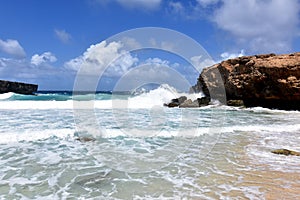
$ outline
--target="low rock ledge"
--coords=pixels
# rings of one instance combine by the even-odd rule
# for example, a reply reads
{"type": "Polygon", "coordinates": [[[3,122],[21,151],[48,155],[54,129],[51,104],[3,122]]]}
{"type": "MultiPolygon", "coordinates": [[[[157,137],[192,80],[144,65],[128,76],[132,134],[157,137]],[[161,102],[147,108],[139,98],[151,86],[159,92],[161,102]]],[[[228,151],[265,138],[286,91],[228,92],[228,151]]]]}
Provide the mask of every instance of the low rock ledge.
{"type": "Polygon", "coordinates": [[[11,92],[28,95],[32,95],[37,92],[38,86],[39,85],[23,83],[19,82],[14,82],[2,80],[0,80],[0,94],[5,93],[11,92]]]}

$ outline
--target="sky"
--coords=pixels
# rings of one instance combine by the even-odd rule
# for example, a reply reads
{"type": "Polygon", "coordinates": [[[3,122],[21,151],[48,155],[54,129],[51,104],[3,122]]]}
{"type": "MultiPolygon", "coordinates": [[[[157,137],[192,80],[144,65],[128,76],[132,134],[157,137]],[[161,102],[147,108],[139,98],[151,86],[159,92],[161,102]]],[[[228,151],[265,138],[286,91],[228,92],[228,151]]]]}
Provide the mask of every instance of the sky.
{"type": "Polygon", "coordinates": [[[299,13],[300,9],[300,0],[156,0],[42,0],[0,0],[0,79],[25,82],[39,84],[39,90],[70,90],[75,89],[89,90],[93,89],[102,90],[126,90],[139,87],[150,82],[160,84],[164,83],[184,88],[195,83],[202,68],[229,58],[246,55],[270,53],[291,53],[300,51],[299,13]],[[188,47],[189,42],[196,43],[202,47],[203,51],[188,47]],[[188,54],[186,50],[194,53],[188,54]]]}

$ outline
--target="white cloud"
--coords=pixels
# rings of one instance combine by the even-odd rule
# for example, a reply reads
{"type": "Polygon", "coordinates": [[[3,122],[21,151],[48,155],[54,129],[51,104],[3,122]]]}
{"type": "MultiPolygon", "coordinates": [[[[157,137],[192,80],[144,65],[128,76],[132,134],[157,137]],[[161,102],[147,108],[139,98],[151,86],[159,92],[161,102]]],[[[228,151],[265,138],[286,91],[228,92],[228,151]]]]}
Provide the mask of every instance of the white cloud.
{"type": "Polygon", "coordinates": [[[299,1],[290,1],[274,0],[270,1],[252,0],[223,0],[223,4],[216,10],[213,19],[220,28],[232,34],[237,40],[238,44],[243,45],[250,49],[253,52],[285,52],[291,50],[292,39],[295,38],[298,32],[299,15],[299,7],[300,9],[299,1]]]}
{"type": "Polygon", "coordinates": [[[102,42],[95,45],[91,45],[82,55],[69,61],[65,63],[65,68],[77,71],[80,69],[80,72],[86,74],[95,75],[100,74],[105,72],[105,76],[119,76],[125,73],[137,63],[138,59],[134,57],[128,52],[121,50],[124,45],[120,42],[115,42],[107,43],[106,41],[102,41],[102,42]]]}
{"type": "Polygon", "coordinates": [[[162,1],[163,0],[115,0],[119,3],[124,7],[126,8],[133,9],[139,9],[154,10],[159,8],[162,1]]]}
{"type": "Polygon", "coordinates": [[[171,1],[170,3],[169,1],[169,8],[171,12],[171,14],[176,14],[182,16],[186,15],[185,14],[185,8],[182,4],[181,2],[175,2],[171,1]]]}
{"type": "Polygon", "coordinates": [[[240,57],[245,55],[245,51],[243,50],[242,50],[238,53],[233,53],[225,52],[220,55],[221,59],[221,61],[224,60],[235,58],[240,57]]]}
{"type": "Polygon", "coordinates": [[[54,67],[49,64],[45,65],[42,67],[35,67],[29,62],[31,61],[27,59],[5,58],[0,58],[0,79],[32,83],[35,83],[39,85],[39,90],[52,90],[63,89],[68,90],[72,88],[74,83],[74,75],[68,71],[62,68],[54,67]]]}
{"type": "Polygon", "coordinates": [[[157,41],[156,39],[152,38],[149,39],[149,44],[155,48],[162,49],[168,51],[176,51],[176,48],[178,48],[178,46],[176,42],[177,41],[157,41]]]}
{"type": "Polygon", "coordinates": [[[238,53],[228,52],[224,52],[221,54],[219,59],[215,61],[214,60],[209,58],[203,59],[201,55],[199,56],[195,56],[190,58],[190,60],[193,65],[198,71],[202,71],[203,68],[209,67],[217,63],[219,63],[225,60],[235,58],[240,57],[245,55],[245,51],[243,49],[238,53]]]}
{"type": "Polygon", "coordinates": [[[123,37],[121,41],[124,45],[125,46],[131,49],[138,49],[142,47],[140,43],[134,38],[128,37],[123,37]]]}
{"type": "Polygon", "coordinates": [[[201,6],[206,7],[212,5],[213,5],[219,2],[221,0],[197,0],[197,1],[201,6]]]}
{"type": "Polygon", "coordinates": [[[4,52],[15,57],[22,58],[23,58],[27,55],[26,54],[24,50],[17,40],[15,40],[9,39],[5,41],[0,39],[0,51],[4,52]]]}
{"type": "Polygon", "coordinates": [[[198,56],[194,56],[190,58],[190,60],[193,65],[198,71],[202,71],[203,68],[208,67],[216,63],[215,61],[209,58],[202,58],[204,57],[200,55],[198,56]]]}
{"type": "Polygon", "coordinates": [[[51,63],[56,62],[57,60],[57,58],[50,52],[46,52],[40,55],[36,54],[32,56],[31,60],[31,64],[38,66],[39,65],[50,62],[51,63]]]}
{"type": "Polygon", "coordinates": [[[57,36],[60,41],[64,43],[68,43],[71,39],[72,38],[71,35],[64,30],[60,30],[56,29],[54,31],[56,36],[57,36]]]}
{"type": "Polygon", "coordinates": [[[229,33],[227,39],[230,42],[231,48],[235,45],[233,49],[244,49],[251,53],[266,53],[270,52],[279,53],[286,53],[291,51],[292,49],[293,40],[299,36],[299,24],[300,20],[299,16],[300,8],[300,0],[291,0],[287,1],[281,0],[189,0],[184,2],[182,1],[173,0],[168,3],[167,11],[174,17],[179,16],[187,20],[201,20],[205,19],[216,24],[219,29],[229,33]]]}
{"type": "Polygon", "coordinates": [[[114,89],[128,91],[142,86],[146,84],[152,83],[159,84],[167,84],[172,86],[180,90],[184,91],[190,87],[189,83],[186,77],[187,76],[176,69],[176,68],[180,64],[176,63],[171,64],[168,60],[164,60],[157,58],[149,58],[144,61],[139,63],[139,65],[135,67],[130,69],[125,75],[121,77],[116,88],[114,89]]]}

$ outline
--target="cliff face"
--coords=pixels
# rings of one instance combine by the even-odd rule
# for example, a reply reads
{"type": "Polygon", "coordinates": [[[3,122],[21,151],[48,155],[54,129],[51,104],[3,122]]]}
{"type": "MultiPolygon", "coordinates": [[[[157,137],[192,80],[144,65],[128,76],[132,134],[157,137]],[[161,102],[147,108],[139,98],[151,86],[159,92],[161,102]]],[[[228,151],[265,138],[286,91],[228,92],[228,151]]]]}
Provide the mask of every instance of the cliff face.
{"type": "Polygon", "coordinates": [[[0,94],[3,93],[12,92],[22,94],[34,94],[36,91],[37,93],[38,85],[22,83],[18,82],[13,82],[0,80],[0,94]]]}
{"type": "Polygon", "coordinates": [[[243,100],[246,107],[260,106],[270,108],[271,108],[300,110],[300,53],[293,53],[295,54],[283,55],[277,55],[273,54],[249,56],[245,56],[227,60],[204,69],[198,79],[197,85],[192,88],[199,90],[200,87],[205,95],[214,99],[218,99],[222,102],[230,100],[243,100]]]}

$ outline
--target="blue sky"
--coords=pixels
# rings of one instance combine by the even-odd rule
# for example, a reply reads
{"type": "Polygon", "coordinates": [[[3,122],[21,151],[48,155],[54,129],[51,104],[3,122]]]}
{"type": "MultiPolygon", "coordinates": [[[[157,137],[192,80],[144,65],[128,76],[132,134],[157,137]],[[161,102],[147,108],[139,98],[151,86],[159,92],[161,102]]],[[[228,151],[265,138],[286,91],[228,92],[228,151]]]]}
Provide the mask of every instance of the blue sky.
{"type": "MultiPolygon", "coordinates": [[[[191,38],[201,45],[212,58],[211,62],[198,64],[203,67],[230,57],[263,53],[286,53],[295,52],[300,50],[299,14],[300,4],[299,0],[187,0],[183,1],[173,0],[66,0],[29,0],[25,1],[17,0],[1,0],[0,7],[0,79],[37,83],[40,90],[72,90],[79,68],[90,63],[91,55],[97,64],[108,65],[106,58],[115,56],[119,59],[105,69],[94,65],[90,66],[106,72],[99,77],[94,77],[95,81],[99,79],[98,90],[112,90],[119,79],[127,73],[142,74],[164,78],[162,74],[175,75],[166,71],[167,68],[173,69],[181,75],[191,84],[195,83],[199,72],[191,67],[192,60],[185,60],[169,52],[145,50],[127,52],[123,48],[122,41],[106,41],[115,35],[131,29],[146,27],[162,27],[180,32],[191,38]],[[150,69],[143,67],[138,70],[132,70],[141,65],[148,65],[150,69]],[[163,66],[165,70],[159,71],[163,66]]],[[[93,79],[93,73],[89,73],[84,79],[93,79]]],[[[170,44],[177,41],[161,41],[161,44],[170,44]]],[[[134,38],[130,38],[131,44],[135,42],[134,38]]],[[[149,40],[154,38],[144,38],[149,40]]]]}

